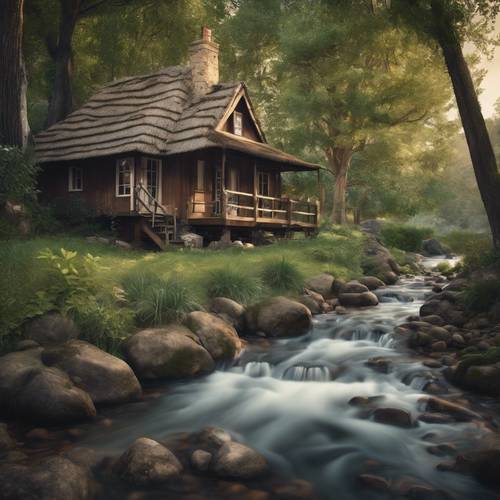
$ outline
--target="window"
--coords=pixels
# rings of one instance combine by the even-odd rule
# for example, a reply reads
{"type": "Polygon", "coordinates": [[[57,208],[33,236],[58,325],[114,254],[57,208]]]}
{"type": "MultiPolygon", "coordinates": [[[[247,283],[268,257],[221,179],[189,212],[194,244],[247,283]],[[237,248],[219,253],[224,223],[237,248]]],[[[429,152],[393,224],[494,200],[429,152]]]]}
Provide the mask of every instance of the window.
{"type": "Polygon", "coordinates": [[[146,177],[147,189],[151,194],[154,198],[158,198],[159,176],[159,160],[153,159],[147,159],[146,164],[146,177]]]}
{"type": "Polygon", "coordinates": [[[243,123],[242,114],[238,112],[235,111],[233,114],[233,132],[235,135],[242,136],[243,134],[243,123]]]}
{"type": "Polygon", "coordinates": [[[261,172],[260,171],[258,175],[259,185],[259,194],[263,196],[269,196],[269,177],[270,179],[269,173],[261,172]]]}
{"type": "Polygon", "coordinates": [[[197,162],[196,179],[196,190],[199,191],[204,191],[205,189],[205,161],[203,160],[198,160],[197,162]]]}
{"type": "Polygon", "coordinates": [[[69,168],[68,183],[68,191],[83,191],[83,171],[82,167],[77,167],[73,166],[69,168]]]}
{"type": "Polygon", "coordinates": [[[234,167],[230,167],[229,170],[229,177],[228,181],[229,189],[233,191],[238,191],[239,189],[239,171],[234,167]]]}
{"type": "Polygon", "coordinates": [[[116,197],[126,197],[130,196],[131,192],[131,178],[132,174],[131,159],[127,159],[123,160],[118,160],[116,168],[116,197]]]}

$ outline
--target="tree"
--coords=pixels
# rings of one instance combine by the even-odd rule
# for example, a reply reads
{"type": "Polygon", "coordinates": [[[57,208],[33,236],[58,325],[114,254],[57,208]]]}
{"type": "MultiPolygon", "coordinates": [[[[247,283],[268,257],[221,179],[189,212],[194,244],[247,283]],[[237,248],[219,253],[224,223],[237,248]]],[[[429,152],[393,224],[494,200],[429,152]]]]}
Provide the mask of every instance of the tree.
{"type": "Polygon", "coordinates": [[[0,17],[0,143],[2,144],[25,147],[27,143],[29,132],[26,104],[26,76],[24,68],[22,47],[23,31],[23,6],[24,0],[4,0],[0,17]]]}
{"type": "Polygon", "coordinates": [[[425,35],[439,46],[442,52],[454,91],[472,162],[477,183],[490,225],[494,247],[500,249],[500,175],[494,152],[468,65],[463,55],[462,44],[467,40],[478,42],[483,48],[488,41],[488,35],[500,10],[500,0],[477,0],[473,2],[468,0],[400,0],[395,2],[395,12],[409,24],[425,35]]]}

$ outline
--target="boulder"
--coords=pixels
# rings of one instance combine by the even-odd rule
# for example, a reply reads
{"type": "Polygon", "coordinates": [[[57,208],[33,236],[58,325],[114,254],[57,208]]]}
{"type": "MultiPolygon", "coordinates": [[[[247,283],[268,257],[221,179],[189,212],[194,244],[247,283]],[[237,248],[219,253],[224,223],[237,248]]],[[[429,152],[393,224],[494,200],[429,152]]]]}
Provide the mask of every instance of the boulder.
{"type": "Polygon", "coordinates": [[[270,337],[289,337],[302,335],[308,332],[312,325],[312,316],[310,311],[307,307],[300,303],[284,297],[275,297],[267,301],[250,308],[247,312],[247,328],[252,333],[263,332],[270,337]]]}
{"type": "Polygon", "coordinates": [[[378,278],[373,276],[365,276],[358,279],[359,283],[360,283],[368,288],[368,290],[372,291],[385,286],[384,282],[378,278]]]}
{"type": "Polygon", "coordinates": [[[412,419],[411,415],[408,411],[400,409],[394,408],[377,408],[373,413],[373,418],[375,422],[400,427],[409,428],[414,425],[412,419]]]}
{"type": "Polygon", "coordinates": [[[394,284],[397,280],[397,275],[401,272],[398,265],[388,249],[379,241],[375,235],[368,233],[366,240],[362,265],[363,270],[365,274],[376,276],[387,284],[394,284]]]}
{"type": "Polygon", "coordinates": [[[245,310],[244,306],[231,299],[223,297],[217,297],[212,300],[209,308],[210,312],[214,313],[221,317],[225,322],[230,324],[236,331],[240,333],[244,330],[245,324],[245,310]]]}
{"type": "Polygon", "coordinates": [[[135,485],[147,485],[164,482],[169,480],[178,478],[182,470],[182,465],[171,451],[159,443],[149,438],[139,438],[121,455],[115,467],[116,473],[123,479],[135,485]]]}
{"type": "Polygon", "coordinates": [[[202,345],[198,337],[185,327],[180,325],[171,325],[165,328],[142,330],[128,339],[123,347],[127,359],[139,379],[179,379],[209,373],[214,370],[214,362],[210,354],[202,345]]]}
{"type": "Polygon", "coordinates": [[[344,285],[340,291],[342,293],[360,293],[367,292],[369,291],[368,287],[360,283],[360,282],[356,280],[353,280],[348,282],[344,285]]]}
{"type": "Polygon", "coordinates": [[[307,307],[314,316],[323,312],[323,310],[320,303],[319,305],[317,301],[316,301],[309,295],[308,294],[304,294],[298,298],[299,302],[307,307]]]}
{"type": "Polygon", "coordinates": [[[92,418],[97,414],[93,402],[88,394],[74,385],[67,374],[55,367],[49,368],[42,363],[41,356],[42,348],[13,352],[0,358],[0,411],[7,416],[16,417],[51,424],[72,422],[92,418]]]}
{"type": "Polygon", "coordinates": [[[190,460],[193,468],[201,472],[204,472],[208,470],[212,459],[212,454],[206,451],[201,449],[196,449],[191,455],[190,460]]]}
{"type": "Polygon", "coordinates": [[[328,299],[333,297],[333,293],[332,288],[335,278],[330,274],[326,273],[322,273],[311,278],[305,281],[305,286],[306,288],[323,296],[323,298],[328,299]]]}
{"type": "Polygon", "coordinates": [[[203,248],[203,238],[202,236],[195,233],[186,233],[182,235],[181,234],[180,238],[186,248],[195,248],[199,249],[203,248]]]}
{"type": "Polygon", "coordinates": [[[49,313],[31,320],[25,327],[25,334],[26,338],[34,341],[43,346],[61,344],[78,337],[79,333],[77,328],[73,320],[58,313],[49,313]]]}
{"type": "Polygon", "coordinates": [[[212,426],[208,426],[203,428],[197,436],[197,440],[200,446],[209,450],[213,452],[217,451],[220,447],[232,440],[231,435],[226,431],[224,429],[212,426]]]}
{"type": "Polygon", "coordinates": [[[457,457],[455,465],[452,469],[458,472],[472,475],[478,480],[483,483],[492,486],[500,487],[500,476],[498,473],[500,466],[500,449],[491,448],[493,449],[470,451],[457,457]]]}
{"type": "Polygon", "coordinates": [[[481,366],[479,365],[469,367],[465,372],[461,381],[461,385],[470,389],[484,394],[495,395],[500,395],[500,389],[499,385],[500,377],[500,362],[494,364],[481,366]]]}
{"type": "Polygon", "coordinates": [[[45,458],[39,465],[30,466],[15,464],[4,464],[0,466],[0,478],[1,490],[0,497],[4,500],[90,500],[93,496],[88,470],[81,466],[75,464],[66,458],[58,457],[45,458]]]}
{"type": "Polygon", "coordinates": [[[78,340],[74,340],[63,345],[45,349],[42,354],[42,360],[47,365],[54,365],[66,372],[74,381],[78,381],[77,385],[89,393],[95,405],[104,404],[116,404],[139,399],[142,394],[142,389],[133,371],[127,363],[87,342],[78,340]]]}
{"type": "Polygon", "coordinates": [[[397,283],[399,278],[397,274],[393,271],[386,271],[381,274],[381,278],[383,282],[387,285],[393,285],[397,283]]]}
{"type": "Polygon", "coordinates": [[[219,477],[244,480],[253,479],[262,476],[268,472],[269,468],[267,460],[256,451],[242,444],[234,442],[228,442],[222,446],[215,457],[214,461],[213,470],[219,477]]]}
{"type": "Polygon", "coordinates": [[[371,292],[367,291],[360,293],[341,293],[339,296],[339,301],[342,306],[349,307],[359,307],[376,306],[379,302],[377,296],[371,292]]]}
{"type": "Polygon", "coordinates": [[[443,255],[447,253],[438,240],[434,239],[427,239],[422,242],[422,248],[424,253],[431,256],[436,256],[443,255]]]}
{"type": "Polygon", "coordinates": [[[210,354],[215,361],[232,361],[239,353],[242,347],[240,339],[235,329],[217,315],[201,311],[196,311],[189,313],[186,319],[186,324],[198,338],[203,346],[210,354]]]}

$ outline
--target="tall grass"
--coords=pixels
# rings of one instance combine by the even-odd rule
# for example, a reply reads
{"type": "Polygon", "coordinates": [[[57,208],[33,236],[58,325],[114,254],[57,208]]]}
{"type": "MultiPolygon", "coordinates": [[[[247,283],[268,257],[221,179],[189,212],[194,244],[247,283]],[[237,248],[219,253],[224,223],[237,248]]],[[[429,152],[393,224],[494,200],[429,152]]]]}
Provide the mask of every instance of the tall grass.
{"type": "Polygon", "coordinates": [[[258,277],[242,271],[241,269],[229,269],[218,269],[210,271],[208,274],[206,286],[209,297],[226,297],[246,305],[258,299],[263,290],[262,282],[258,277]]]}
{"type": "Polygon", "coordinates": [[[274,260],[265,264],[262,270],[261,275],[262,280],[271,290],[282,293],[283,292],[287,292],[300,293],[303,287],[304,277],[295,264],[288,261],[284,258],[279,259],[281,260],[274,260]]]}
{"type": "Polygon", "coordinates": [[[486,279],[474,283],[465,291],[464,300],[465,305],[468,310],[475,313],[487,312],[496,302],[500,302],[500,281],[493,279],[486,279]]]}
{"type": "Polygon", "coordinates": [[[126,298],[135,314],[136,321],[139,326],[160,326],[175,321],[181,321],[185,314],[200,308],[187,286],[174,278],[164,279],[150,272],[141,272],[128,275],[124,278],[122,283],[126,298]]]}
{"type": "Polygon", "coordinates": [[[415,226],[400,224],[385,224],[381,230],[381,236],[386,246],[395,248],[409,252],[421,252],[423,240],[433,237],[433,232],[432,228],[415,226]]]}

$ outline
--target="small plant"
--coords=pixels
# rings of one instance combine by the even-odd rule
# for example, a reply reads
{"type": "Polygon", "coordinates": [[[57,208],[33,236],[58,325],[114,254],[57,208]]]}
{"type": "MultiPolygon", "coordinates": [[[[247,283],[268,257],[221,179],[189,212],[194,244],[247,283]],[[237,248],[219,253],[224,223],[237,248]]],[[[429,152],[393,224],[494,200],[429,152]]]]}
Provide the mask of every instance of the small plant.
{"type": "Polygon", "coordinates": [[[447,274],[451,272],[452,271],[452,267],[450,265],[447,261],[442,261],[444,262],[440,262],[436,267],[437,271],[438,271],[443,274],[447,274]]]}
{"type": "Polygon", "coordinates": [[[164,279],[152,273],[135,273],[130,275],[123,280],[123,288],[127,299],[135,313],[136,322],[142,326],[158,326],[177,321],[181,321],[185,314],[200,308],[188,288],[178,281],[171,279],[164,279]]]}
{"type": "Polygon", "coordinates": [[[467,309],[468,310],[475,313],[486,312],[498,301],[500,301],[500,281],[493,279],[485,279],[487,280],[478,281],[472,284],[466,291],[464,297],[464,302],[467,309]]]}
{"type": "Polygon", "coordinates": [[[433,230],[429,228],[398,224],[385,224],[381,230],[381,235],[386,246],[400,249],[409,252],[417,252],[421,251],[423,239],[431,238],[433,234],[433,230]]]}
{"type": "Polygon", "coordinates": [[[209,272],[206,286],[209,297],[226,297],[246,305],[257,298],[262,291],[262,284],[260,279],[239,271],[230,269],[221,269],[209,272]]]}
{"type": "Polygon", "coordinates": [[[295,265],[283,258],[278,260],[267,263],[264,267],[261,274],[263,282],[269,287],[274,290],[279,291],[300,292],[302,289],[304,280],[302,275],[295,265]]]}

